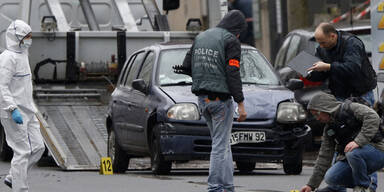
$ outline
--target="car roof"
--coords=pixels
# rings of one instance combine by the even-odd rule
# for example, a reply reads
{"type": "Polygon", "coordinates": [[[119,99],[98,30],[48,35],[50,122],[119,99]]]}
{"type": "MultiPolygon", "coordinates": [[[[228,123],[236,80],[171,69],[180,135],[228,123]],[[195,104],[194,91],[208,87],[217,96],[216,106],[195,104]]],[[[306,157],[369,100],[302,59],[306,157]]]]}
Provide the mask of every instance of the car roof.
{"type": "Polygon", "coordinates": [[[312,38],[314,36],[314,32],[302,29],[298,29],[294,30],[288,33],[287,37],[291,35],[297,35],[305,37],[308,39],[312,38]]]}
{"type": "Polygon", "coordinates": [[[371,25],[370,20],[356,20],[358,21],[353,21],[352,25],[349,21],[334,24],[334,27],[339,30],[348,31],[360,30],[371,29],[371,25]]]}
{"type": "MultiPolygon", "coordinates": [[[[191,48],[190,47],[192,46],[192,42],[174,42],[170,41],[172,42],[162,43],[158,43],[148,47],[142,49],[147,49],[151,47],[155,49],[161,50],[170,49],[191,48]]],[[[250,46],[246,44],[241,44],[241,48],[246,49],[251,49],[258,50],[254,47],[250,46]]]]}
{"type": "MultiPolygon", "coordinates": [[[[333,24],[336,29],[339,30],[349,32],[356,35],[361,34],[370,34],[371,25],[369,20],[363,20],[359,21],[354,21],[353,25],[352,26],[349,22],[345,22],[334,24],[333,24]]],[[[314,36],[314,29],[297,29],[288,33],[286,37],[290,36],[291,35],[298,35],[306,38],[312,40],[312,39],[314,36]]]]}

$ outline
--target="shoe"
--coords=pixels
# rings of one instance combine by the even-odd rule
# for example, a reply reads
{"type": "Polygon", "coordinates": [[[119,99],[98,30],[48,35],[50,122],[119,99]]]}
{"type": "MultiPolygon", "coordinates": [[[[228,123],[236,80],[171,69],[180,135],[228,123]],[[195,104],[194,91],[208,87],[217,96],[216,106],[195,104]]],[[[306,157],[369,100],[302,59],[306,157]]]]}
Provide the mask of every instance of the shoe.
{"type": "Polygon", "coordinates": [[[368,188],[366,188],[359,186],[357,186],[353,188],[353,192],[370,192],[372,191],[368,188]]]}
{"type": "Polygon", "coordinates": [[[7,178],[4,179],[4,184],[11,188],[12,188],[12,181],[7,178]]]}

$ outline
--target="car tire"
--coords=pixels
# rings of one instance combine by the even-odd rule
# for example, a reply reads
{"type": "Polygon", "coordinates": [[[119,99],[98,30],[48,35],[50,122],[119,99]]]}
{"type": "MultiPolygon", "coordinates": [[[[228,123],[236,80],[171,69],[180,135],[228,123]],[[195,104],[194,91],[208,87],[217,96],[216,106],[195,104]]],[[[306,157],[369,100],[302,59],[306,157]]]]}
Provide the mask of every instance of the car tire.
{"type": "Polygon", "coordinates": [[[240,173],[251,173],[255,168],[256,162],[240,161],[236,161],[236,165],[240,173]]]}
{"type": "Polygon", "coordinates": [[[108,148],[107,146],[108,152],[108,156],[111,157],[113,168],[114,173],[123,173],[127,170],[129,163],[130,158],[129,157],[126,153],[121,147],[118,142],[114,132],[112,129],[111,131],[108,135],[108,148]]]}
{"type": "Polygon", "coordinates": [[[156,175],[166,175],[170,173],[172,166],[172,161],[166,161],[161,153],[160,144],[160,138],[157,130],[159,130],[159,126],[157,124],[153,129],[151,133],[151,142],[150,146],[151,152],[151,168],[152,172],[156,175]]]}
{"type": "Polygon", "coordinates": [[[13,152],[11,148],[8,145],[6,141],[6,137],[5,132],[1,124],[0,125],[0,160],[5,161],[9,161],[11,160],[13,156],[13,152]]]}
{"type": "Polygon", "coordinates": [[[290,175],[297,175],[301,174],[302,170],[303,163],[303,149],[298,149],[300,150],[292,151],[291,151],[287,153],[291,156],[285,158],[283,161],[283,167],[285,174],[290,175]]]}

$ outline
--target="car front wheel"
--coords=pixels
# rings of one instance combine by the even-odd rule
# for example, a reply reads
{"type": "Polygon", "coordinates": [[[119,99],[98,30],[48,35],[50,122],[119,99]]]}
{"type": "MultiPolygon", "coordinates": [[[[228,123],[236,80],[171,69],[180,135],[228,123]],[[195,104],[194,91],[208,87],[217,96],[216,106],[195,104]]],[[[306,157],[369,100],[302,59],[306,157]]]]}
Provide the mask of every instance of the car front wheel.
{"type": "Polygon", "coordinates": [[[297,175],[301,174],[303,163],[302,165],[303,157],[303,149],[298,149],[300,150],[292,151],[291,151],[287,153],[292,156],[289,157],[286,157],[283,161],[283,166],[284,172],[288,175],[297,175]]]}
{"type": "Polygon", "coordinates": [[[118,143],[115,134],[113,130],[112,129],[108,136],[108,156],[111,157],[113,167],[113,171],[116,173],[123,173],[127,170],[129,163],[130,158],[129,157],[126,153],[126,152],[122,150],[121,146],[118,143]]]}
{"type": "Polygon", "coordinates": [[[151,168],[153,173],[157,175],[165,175],[170,173],[172,165],[172,162],[170,161],[165,161],[163,155],[161,154],[160,143],[160,138],[157,131],[158,131],[159,127],[159,126],[156,125],[152,131],[151,134],[151,147],[150,145],[151,153],[151,168]]]}
{"type": "Polygon", "coordinates": [[[254,170],[256,163],[256,162],[239,161],[238,161],[236,161],[236,165],[240,172],[241,173],[250,173],[254,170]]]}

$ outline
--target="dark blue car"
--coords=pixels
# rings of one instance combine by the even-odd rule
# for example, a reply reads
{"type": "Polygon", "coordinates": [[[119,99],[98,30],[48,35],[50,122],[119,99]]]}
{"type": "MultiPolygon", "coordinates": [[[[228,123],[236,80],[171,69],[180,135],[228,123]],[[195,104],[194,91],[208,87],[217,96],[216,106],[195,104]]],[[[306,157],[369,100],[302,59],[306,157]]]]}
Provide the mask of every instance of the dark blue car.
{"type": "MultiPolygon", "coordinates": [[[[129,158],[150,156],[152,171],[156,174],[166,174],[170,172],[173,161],[199,160],[198,159],[208,160],[211,149],[211,141],[208,128],[198,109],[196,96],[191,93],[191,77],[173,72],[172,66],[181,64],[191,44],[168,44],[155,45],[139,50],[128,59],[120,75],[116,88],[112,94],[107,117],[108,141],[108,154],[112,159],[115,172],[123,172],[128,168],[129,158]]],[[[236,103],[231,141],[233,157],[238,169],[242,172],[249,172],[253,170],[256,162],[282,162],[286,174],[300,174],[302,170],[302,158],[304,138],[309,134],[310,128],[305,125],[306,114],[301,104],[295,102],[293,92],[283,86],[269,63],[257,49],[249,46],[242,46],[241,67],[241,74],[245,99],[245,108],[248,115],[245,122],[235,122],[238,116],[236,103]]]]}

